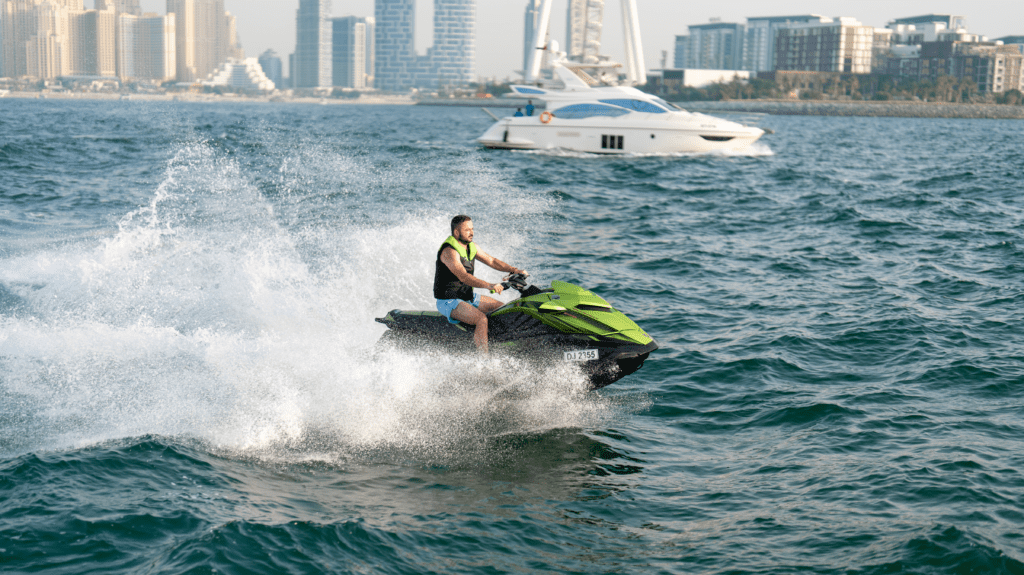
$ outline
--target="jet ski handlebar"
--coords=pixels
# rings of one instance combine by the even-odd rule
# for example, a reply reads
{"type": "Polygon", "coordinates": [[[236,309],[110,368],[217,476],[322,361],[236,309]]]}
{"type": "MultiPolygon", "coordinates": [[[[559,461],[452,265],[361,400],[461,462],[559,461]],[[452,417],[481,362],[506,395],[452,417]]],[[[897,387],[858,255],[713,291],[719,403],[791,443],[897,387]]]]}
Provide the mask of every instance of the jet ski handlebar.
{"type": "MultiPolygon", "coordinates": [[[[506,276],[500,284],[503,289],[513,289],[521,293],[529,287],[526,280],[529,274],[525,272],[523,273],[516,273],[506,276]]],[[[495,293],[493,289],[491,293],[495,293]]]]}

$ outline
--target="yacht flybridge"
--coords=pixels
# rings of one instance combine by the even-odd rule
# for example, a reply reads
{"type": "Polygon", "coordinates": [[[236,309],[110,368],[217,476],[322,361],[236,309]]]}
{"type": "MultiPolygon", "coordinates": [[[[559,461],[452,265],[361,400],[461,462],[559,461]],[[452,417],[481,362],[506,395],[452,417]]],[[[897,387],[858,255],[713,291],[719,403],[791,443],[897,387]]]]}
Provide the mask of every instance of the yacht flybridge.
{"type": "Polygon", "coordinates": [[[625,43],[625,77],[620,79],[614,69],[623,67],[599,54],[603,0],[588,0],[583,24],[570,41],[575,58],[571,62],[549,37],[550,14],[553,0],[541,0],[539,23],[534,30],[533,51],[524,74],[524,85],[513,85],[511,96],[544,101],[547,109],[536,115],[499,118],[477,141],[489,148],[522,149],[561,148],[586,152],[615,154],[678,153],[725,151],[742,151],[766,133],[761,129],[697,113],[691,113],[631,86],[646,84],[646,76],[635,0],[621,0],[623,31],[625,43]],[[555,77],[553,81],[541,82],[541,69],[546,57],[548,66],[555,77]]]}
{"type": "Polygon", "coordinates": [[[702,114],[688,112],[655,96],[629,86],[591,86],[566,62],[554,61],[550,64],[564,86],[560,89],[521,85],[511,86],[515,96],[545,101],[546,110],[532,116],[515,116],[498,119],[477,141],[488,148],[519,149],[561,148],[583,152],[617,154],[694,153],[720,151],[740,151],[748,147],[766,132],[760,129],[702,114]]]}

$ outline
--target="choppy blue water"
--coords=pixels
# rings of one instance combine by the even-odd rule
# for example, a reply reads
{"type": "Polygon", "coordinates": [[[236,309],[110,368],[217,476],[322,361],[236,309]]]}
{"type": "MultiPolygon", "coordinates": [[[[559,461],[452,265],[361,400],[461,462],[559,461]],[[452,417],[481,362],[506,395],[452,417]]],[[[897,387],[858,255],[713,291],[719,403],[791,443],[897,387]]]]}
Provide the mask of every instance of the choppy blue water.
{"type": "Polygon", "coordinates": [[[0,571],[7,573],[522,573],[1024,573],[1024,236],[1024,122],[1008,121],[763,117],[775,132],[746,155],[616,157],[481,150],[472,141],[490,122],[477,110],[416,107],[5,101],[0,109],[0,571]],[[632,317],[663,345],[640,371],[599,392],[586,392],[573,366],[523,366],[509,360],[371,352],[383,328],[372,320],[392,308],[429,309],[434,251],[456,212],[472,214],[483,250],[530,271],[540,283],[562,278],[594,289],[632,317]]]}

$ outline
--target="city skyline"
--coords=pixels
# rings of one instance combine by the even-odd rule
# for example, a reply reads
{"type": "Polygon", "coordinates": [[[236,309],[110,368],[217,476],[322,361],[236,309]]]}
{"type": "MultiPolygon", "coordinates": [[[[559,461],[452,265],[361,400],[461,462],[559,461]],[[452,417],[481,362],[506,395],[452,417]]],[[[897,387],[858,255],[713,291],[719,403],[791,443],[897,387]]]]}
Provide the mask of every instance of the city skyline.
{"type": "MultiPolygon", "coordinates": [[[[672,66],[675,35],[686,34],[689,25],[706,23],[715,16],[726,22],[744,23],[747,18],[795,14],[819,14],[830,17],[845,16],[854,17],[868,26],[883,27],[893,19],[924,14],[960,14],[966,17],[970,31],[993,38],[1012,35],[1024,35],[1024,3],[1009,0],[981,3],[935,0],[916,0],[898,3],[884,2],[865,2],[851,3],[838,12],[822,6],[821,2],[786,0],[769,3],[740,0],[719,2],[711,6],[692,5],[672,0],[639,0],[638,7],[644,50],[644,64],[649,69],[661,67],[662,50],[668,52],[667,65],[672,66]]],[[[477,5],[477,35],[489,41],[477,41],[476,72],[480,77],[515,78],[522,67],[523,16],[527,0],[478,0],[477,5]]],[[[295,48],[295,18],[299,0],[224,0],[225,9],[236,17],[240,41],[247,55],[256,56],[272,48],[286,61],[295,48]]],[[[603,51],[621,62],[624,56],[622,33],[617,0],[607,0],[606,17],[602,41],[603,51]]],[[[415,47],[423,55],[432,40],[431,1],[417,0],[415,47]]],[[[374,16],[374,0],[334,0],[332,16],[374,16]]],[[[564,0],[558,0],[553,11],[551,29],[553,38],[564,44],[565,17],[564,0]]],[[[141,0],[143,11],[164,13],[166,0],[141,0]]]]}

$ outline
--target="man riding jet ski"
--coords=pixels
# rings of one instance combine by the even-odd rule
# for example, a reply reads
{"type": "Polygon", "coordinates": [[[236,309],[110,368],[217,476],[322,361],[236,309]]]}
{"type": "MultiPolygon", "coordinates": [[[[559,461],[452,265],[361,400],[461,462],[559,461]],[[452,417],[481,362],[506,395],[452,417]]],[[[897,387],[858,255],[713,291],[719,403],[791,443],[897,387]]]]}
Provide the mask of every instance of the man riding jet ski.
{"type": "Polygon", "coordinates": [[[469,216],[458,215],[451,222],[452,235],[443,242],[437,253],[433,296],[437,299],[437,312],[394,310],[375,320],[391,328],[379,340],[418,349],[428,346],[441,347],[460,352],[470,350],[472,345],[486,353],[490,343],[509,353],[539,359],[579,362],[590,378],[592,389],[603,387],[637,370],[652,351],[658,348],[657,343],[631,320],[598,296],[575,285],[557,281],[544,290],[526,284],[527,273],[482,252],[473,242],[473,223],[469,216]],[[497,270],[511,273],[502,283],[492,285],[472,275],[476,259],[497,270]],[[520,292],[522,297],[505,305],[492,298],[473,293],[474,287],[491,289],[494,294],[510,288],[520,292]]]}
{"type": "MultiPolygon", "coordinates": [[[[591,389],[604,387],[639,369],[652,351],[658,348],[658,344],[634,322],[596,294],[569,283],[554,280],[550,288],[542,289],[526,284],[524,274],[512,274],[500,285],[504,289],[515,289],[521,297],[487,314],[490,345],[497,350],[540,361],[576,361],[589,377],[591,389]]],[[[385,317],[375,319],[389,328],[378,342],[417,349],[433,347],[456,352],[467,352],[473,349],[473,326],[459,322],[452,325],[440,312],[391,310],[385,317]]]]}
{"type": "Polygon", "coordinates": [[[501,306],[501,301],[474,293],[473,287],[490,289],[492,293],[501,293],[504,288],[501,284],[490,284],[474,276],[475,262],[480,261],[492,268],[503,272],[528,275],[523,271],[485,253],[473,243],[474,233],[473,221],[467,215],[456,215],[451,222],[451,235],[441,245],[436,255],[433,292],[436,299],[438,312],[454,324],[460,322],[474,325],[474,342],[480,351],[488,353],[488,323],[487,314],[501,306]]]}

